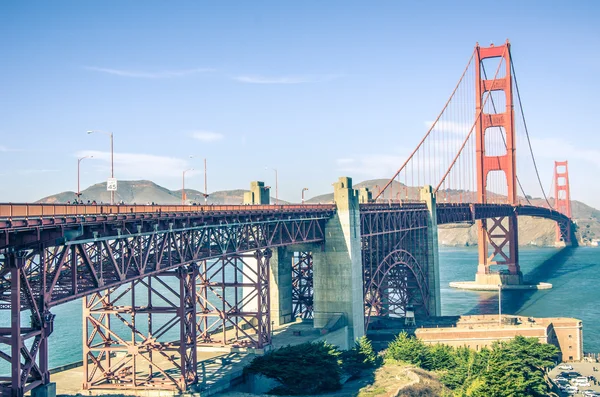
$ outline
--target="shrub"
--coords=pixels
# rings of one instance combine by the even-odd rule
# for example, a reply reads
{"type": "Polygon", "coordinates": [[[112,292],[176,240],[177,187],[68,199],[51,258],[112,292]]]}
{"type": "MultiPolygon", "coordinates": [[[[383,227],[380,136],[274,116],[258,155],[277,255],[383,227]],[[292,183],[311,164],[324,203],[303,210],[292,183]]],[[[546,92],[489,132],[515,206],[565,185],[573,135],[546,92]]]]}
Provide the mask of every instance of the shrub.
{"type": "Polygon", "coordinates": [[[260,357],[256,357],[245,370],[250,373],[257,373],[281,382],[281,386],[271,391],[273,393],[294,395],[305,394],[318,394],[337,390],[341,387],[340,380],[340,351],[334,346],[321,341],[316,343],[307,343],[280,348],[260,357]]]}
{"type": "Polygon", "coordinates": [[[409,337],[406,332],[402,332],[389,344],[385,356],[385,358],[406,362],[427,370],[432,369],[433,364],[430,349],[420,340],[413,337],[409,337]]]}
{"type": "Polygon", "coordinates": [[[351,349],[342,353],[342,359],[343,363],[342,366],[343,370],[353,377],[357,377],[363,370],[375,367],[377,363],[377,356],[373,349],[371,342],[365,335],[356,342],[354,347],[351,349]]]}
{"type": "Polygon", "coordinates": [[[445,370],[456,367],[456,360],[454,350],[451,346],[440,344],[436,344],[429,347],[432,362],[431,369],[434,370],[445,370]]]}

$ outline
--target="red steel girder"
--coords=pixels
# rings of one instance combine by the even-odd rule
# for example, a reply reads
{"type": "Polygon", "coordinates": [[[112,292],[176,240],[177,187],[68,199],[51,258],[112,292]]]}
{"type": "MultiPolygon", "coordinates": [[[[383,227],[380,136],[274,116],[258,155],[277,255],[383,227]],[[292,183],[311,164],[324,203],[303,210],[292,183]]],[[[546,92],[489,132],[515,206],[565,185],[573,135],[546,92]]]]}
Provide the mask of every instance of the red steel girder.
{"type": "MultiPolygon", "coordinates": [[[[25,265],[25,271],[32,290],[33,302],[43,295],[49,307],[139,279],[199,261],[261,249],[299,243],[319,242],[324,240],[323,225],[329,216],[291,218],[283,218],[277,214],[273,219],[257,221],[252,220],[203,226],[185,225],[178,229],[173,228],[140,233],[122,229],[117,236],[102,237],[99,233],[89,240],[78,240],[59,245],[39,245],[30,249],[25,265]]],[[[0,261],[0,301],[5,300],[4,308],[9,308],[10,284],[4,278],[4,261],[0,261]]],[[[24,302],[25,307],[30,303],[24,302]]]]}
{"type": "Polygon", "coordinates": [[[271,325],[269,307],[270,303],[269,286],[269,270],[272,253],[271,249],[265,249],[243,254],[227,255],[212,261],[203,261],[200,265],[197,287],[197,313],[198,319],[197,324],[198,346],[238,346],[262,348],[271,342],[271,325]]]}
{"type": "Polygon", "coordinates": [[[295,252],[292,258],[292,315],[294,318],[299,317],[305,319],[313,318],[313,259],[312,252],[295,252]]]}
{"type": "Polygon", "coordinates": [[[83,301],[84,323],[83,357],[84,369],[83,389],[170,389],[184,391],[191,385],[197,382],[196,329],[196,284],[198,266],[191,264],[162,274],[132,281],[128,286],[113,288],[86,296],[83,301]]]}

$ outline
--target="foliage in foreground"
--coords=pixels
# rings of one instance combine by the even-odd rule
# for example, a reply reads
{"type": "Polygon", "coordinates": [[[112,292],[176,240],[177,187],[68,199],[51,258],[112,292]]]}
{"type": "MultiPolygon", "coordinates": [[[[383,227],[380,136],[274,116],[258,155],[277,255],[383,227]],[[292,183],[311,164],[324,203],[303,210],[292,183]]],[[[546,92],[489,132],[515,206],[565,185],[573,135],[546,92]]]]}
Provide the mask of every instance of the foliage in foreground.
{"type": "Polygon", "coordinates": [[[490,349],[485,348],[478,352],[464,347],[456,348],[440,345],[426,345],[419,340],[401,332],[390,344],[386,353],[386,359],[400,360],[417,366],[424,369],[441,371],[441,382],[454,391],[455,396],[463,397],[509,397],[544,396],[550,391],[544,377],[545,369],[553,365],[559,349],[549,344],[542,344],[535,338],[527,338],[519,336],[508,342],[495,342],[490,349]]]}
{"type": "Polygon", "coordinates": [[[302,395],[324,393],[337,390],[341,387],[340,380],[341,374],[345,372],[352,377],[358,377],[363,370],[376,367],[378,359],[368,338],[362,336],[351,350],[340,352],[337,347],[324,342],[308,343],[284,347],[273,351],[267,355],[255,358],[245,370],[250,373],[260,374],[269,378],[277,380],[281,385],[270,392],[274,394],[302,395]]]}
{"type": "Polygon", "coordinates": [[[249,373],[261,374],[280,382],[281,386],[271,391],[275,394],[287,394],[291,395],[310,394],[318,394],[337,390],[341,387],[340,380],[340,361],[341,352],[334,346],[321,341],[316,343],[305,343],[297,345],[284,347],[273,351],[263,356],[255,358],[246,369],[249,373]]]}
{"type": "Polygon", "coordinates": [[[370,340],[365,336],[359,338],[352,349],[342,353],[342,367],[344,371],[354,378],[359,376],[363,370],[375,367],[378,363],[378,357],[374,351],[370,340]]]}

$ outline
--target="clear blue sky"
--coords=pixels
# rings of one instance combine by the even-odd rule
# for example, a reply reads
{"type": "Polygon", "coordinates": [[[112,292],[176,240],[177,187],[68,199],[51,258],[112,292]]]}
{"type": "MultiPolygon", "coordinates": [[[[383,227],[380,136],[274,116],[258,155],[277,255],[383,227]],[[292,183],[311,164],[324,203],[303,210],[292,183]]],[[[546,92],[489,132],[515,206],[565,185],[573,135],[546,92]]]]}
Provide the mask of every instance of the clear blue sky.
{"type": "MultiPolygon", "coordinates": [[[[95,159],[83,160],[81,181],[83,187],[105,180],[109,172],[109,140],[105,135],[86,135],[86,129],[113,131],[115,139],[115,175],[120,180],[149,179],[171,189],[181,188],[181,170],[192,167],[202,170],[202,157],[208,158],[210,191],[248,187],[251,180],[263,180],[274,186],[274,173],[265,166],[279,170],[280,198],[298,202],[302,187],[309,187],[308,196],[330,192],[337,177],[348,173],[355,181],[391,175],[426,131],[426,122],[437,115],[456,82],[477,41],[484,45],[510,38],[526,114],[544,183],[551,184],[553,160],[569,159],[573,197],[600,208],[600,143],[597,126],[599,79],[600,2],[592,1],[511,1],[497,2],[439,1],[302,1],[211,1],[4,1],[0,2],[0,202],[33,201],[47,195],[76,188],[77,156],[92,153],[95,159]]],[[[202,190],[202,172],[188,174],[186,186],[202,190]]]]}

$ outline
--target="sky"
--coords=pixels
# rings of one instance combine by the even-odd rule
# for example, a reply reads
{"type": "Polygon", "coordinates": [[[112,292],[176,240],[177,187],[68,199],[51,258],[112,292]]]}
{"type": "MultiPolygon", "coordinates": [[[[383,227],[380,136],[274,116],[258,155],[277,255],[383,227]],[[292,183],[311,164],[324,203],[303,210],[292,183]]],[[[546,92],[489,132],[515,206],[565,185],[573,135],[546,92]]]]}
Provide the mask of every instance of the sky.
{"type": "MultiPolygon", "coordinates": [[[[81,163],[81,189],[106,180],[110,173],[110,146],[107,134],[87,134],[88,129],[114,133],[115,177],[119,180],[149,179],[169,189],[180,189],[184,169],[195,168],[186,174],[186,188],[203,189],[203,160],[208,159],[208,191],[248,188],[251,180],[261,180],[274,187],[276,168],[280,199],[299,203],[302,189],[307,187],[306,197],[328,193],[339,176],[351,176],[356,181],[391,177],[421,138],[450,95],[477,42],[485,46],[510,40],[526,118],[543,184],[551,186],[554,160],[568,160],[572,197],[600,209],[600,143],[597,132],[600,51],[600,3],[593,1],[336,1],[177,1],[1,1],[0,9],[0,202],[29,202],[77,187],[77,158],[89,155],[81,163]]],[[[526,186],[535,184],[534,172],[519,176],[526,186]]]]}

